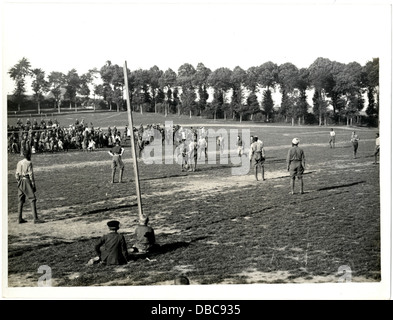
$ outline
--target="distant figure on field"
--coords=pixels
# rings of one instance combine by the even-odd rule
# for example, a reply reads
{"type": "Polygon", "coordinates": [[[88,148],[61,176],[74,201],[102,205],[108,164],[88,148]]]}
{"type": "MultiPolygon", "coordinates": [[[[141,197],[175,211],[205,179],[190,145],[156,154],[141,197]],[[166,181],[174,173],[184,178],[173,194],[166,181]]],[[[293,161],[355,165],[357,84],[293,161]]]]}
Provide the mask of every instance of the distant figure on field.
{"type": "Polygon", "coordinates": [[[335,148],[335,138],[336,134],[333,128],[331,128],[330,134],[330,138],[329,142],[330,148],[335,148]]]}
{"type": "Polygon", "coordinates": [[[90,139],[89,142],[88,147],[88,151],[94,151],[96,148],[96,144],[94,140],[92,139],[90,139]]]}
{"type": "Polygon", "coordinates": [[[34,218],[34,223],[42,223],[45,221],[39,220],[36,207],[36,198],[35,194],[36,190],[35,177],[34,179],[33,166],[31,160],[31,152],[29,149],[25,149],[23,153],[24,159],[18,162],[16,170],[15,177],[17,181],[18,191],[18,200],[19,198],[18,207],[18,223],[23,223],[27,222],[23,217],[23,206],[25,202],[26,198],[30,201],[31,210],[34,218]]]}
{"type": "Polygon", "coordinates": [[[217,144],[219,148],[220,153],[221,155],[224,151],[225,145],[224,138],[221,133],[220,135],[217,139],[217,144]]]}
{"type": "Polygon", "coordinates": [[[377,160],[378,160],[379,153],[380,149],[380,140],[379,133],[376,133],[375,148],[374,157],[375,159],[374,164],[378,164],[377,160]]]}
{"type": "Polygon", "coordinates": [[[209,160],[208,159],[207,152],[207,145],[208,147],[207,141],[207,137],[201,135],[198,141],[198,159],[201,159],[202,153],[203,152],[205,157],[205,161],[209,160]]]}
{"type": "Polygon", "coordinates": [[[156,242],[154,230],[151,226],[148,226],[149,218],[147,217],[140,217],[139,222],[135,230],[135,235],[136,239],[135,243],[132,247],[129,252],[132,253],[148,253],[154,251],[158,246],[156,242]]]}
{"type": "Polygon", "coordinates": [[[142,136],[140,135],[138,135],[137,142],[138,158],[141,159],[142,157],[145,146],[145,141],[144,141],[142,136]]]}
{"type": "Polygon", "coordinates": [[[242,138],[239,136],[237,136],[237,143],[236,141],[237,147],[237,153],[239,157],[243,157],[242,156],[244,152],[244,147],[242,138]]]}
{"type": "Polygon", "coordinates": [[[112,178],[111,182],[114,183],[114,180],[117,168],[119,168],[119,183],[121,183],[124,169],[124,164],[121,157],[122,157],[124,150],[125,149],[120,146],[120,141],[116,141],[115,146],[109,151],[108,152],[112,157],[112,167],[111,165],[112,171],[112,178]]]}
{"type": "Polygon", "coordinates": [[[356,158],[358,148],[358,144],[359,138],[355,131],[353,131],[351,136],[351,140],[350,140],[353,146],[353,158],[356,158]]]}
{"type": "Polygon", "coordinates": [[[303,149],[298,147],[299,139],[295,138],[292,141],[292,147],[288,150],[286,162],[287,162],[287,169],[290,173],[291,182],[290,182],[291,194],[294,194],[295,180],[297,176],[300,183],[300,193],[302,194],[304,193],[303,182],[303,178],[302,178],[305,168],[305,157],[303,149]]]}
{"type": "Polygon", "coordinates": [[[253,137],[253,142],[250,147],[250,161],[253,161],[253,165],[255,168],[255,177],[258,182],[258,167],[262,168],[261,169],[262,180],[264,181],[265,180],[264,175],[264,170],[265,154],[263,146],[263,142],[256,136],[253,137]]]}
{"type": "Polygon", "coordinates": [[[197,164],[197,159],[198,153],[197,155],[198,150],[198,146],[197,139],[198,138],[194,137],[194,140],[190,142],[189,147],[188,145],[189,151],[188,149],[189,159],[189,164],[190,166],[189,171],[191,171],[195,172],[197,164]]]}
{"type": "Polygon", "coordinates": [[[177,155],[179,162],[180,160],[181,166],[181,171],[187,171],[189,167],[188,162],[188,150],[185,139],[183,139],[177,148],[178,155],[177,153],[177,155]]]}
{"type": "Polygon", "coordinates": [[[118,233],[120,226],[120,222],[115,220],[107,222],[107,225],[110,231],[109,233],[101,237],[99,241],[95,244],[95,250],[97,254],[97,258],[91,259],[94,261],[98,261],[104,264],[109,265],[118,265],[127,264],[128,260],[128,256],[126,240],[122,234],[118,233]]]}

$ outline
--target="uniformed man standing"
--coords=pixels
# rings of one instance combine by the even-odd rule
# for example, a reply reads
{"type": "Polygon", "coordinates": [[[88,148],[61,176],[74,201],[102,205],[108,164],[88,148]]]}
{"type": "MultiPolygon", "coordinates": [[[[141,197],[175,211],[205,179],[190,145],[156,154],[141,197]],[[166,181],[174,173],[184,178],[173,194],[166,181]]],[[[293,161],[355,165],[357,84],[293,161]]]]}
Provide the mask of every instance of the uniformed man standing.
{"type": "Polygon", "coordinates": [[[112,178],[111,182],[114,183],[115,176],[116,172],[116,169],[119,168],[119,183],[121,183],[124,169],[124,164],[121,158],[124,151],[124,148],[121,147],[119,141],[116,141],[115,146],[109,151],[108,152],[112,157],[112,167],[111,165],[112,171],[112,178]]]}
{"type": "Polygon", "coordinates": [[[36,206],[36,198],[35,194],[36,190],[36,187],[33,170],[33,166],[31,160],[31,150],[24,150],[23,155],[25,159],[18,161],[15,175],[18,185],[18,200],[19,198],[18,207],[18,223],[23,223],[27,222],[23,217],[23,206],[25,202],[26,198],[30,201],[31,208],[34,220],[34,223],[41,223],[45,222],[39,219],[38,218],[36,206]]]}
{"type": "Polygon", "coordinates": [[[264,173],[265,151],[264,153],[263,142],[259,140],[257,136],[253,136],[253,142],[250,147],[250,151],[249,155],[251,163],[253,160],[253,164],[255,169],[255,177],[258,182],[258,167],[262,168],[261,169],[261,174],[263,182],[265,180],[264,173]]]}
{"type": "Polygon", "coordinates": [[[305,168],[305,157],[303,149],[298,147],[299,141],[298,137],[292,140],[292,147],[288,150],[286,162],[287,162],[287,169],[290,173],[291,181],[290,188],[291,186],[291,194],[294,194],[295,179],[297,177],[300,183],[300,193],[303,194],[304,192],[303,183],[303,179],[302,179],[305,168]]]}

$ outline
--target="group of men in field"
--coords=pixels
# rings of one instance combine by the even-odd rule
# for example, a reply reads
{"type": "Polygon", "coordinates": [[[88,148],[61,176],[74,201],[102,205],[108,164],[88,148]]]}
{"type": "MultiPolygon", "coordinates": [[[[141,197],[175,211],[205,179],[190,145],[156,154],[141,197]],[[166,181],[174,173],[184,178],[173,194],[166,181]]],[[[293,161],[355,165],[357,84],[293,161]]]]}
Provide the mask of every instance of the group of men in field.
{"type": "MultiPolygon", "coordinates": [[[[123,234],[118,233],[120,222],[115,220],[107,222],[109,233],[102,236],[95,244],[96,257],[89,260],[88,265],[99,263],[107,265],[116,265],[125,264],[134,259],[137,255],[155,252],[160,248],[155,239],[154,229],[148,225],[149,217],[142,216],[135,230],[135,242],[129,249],[123,234]]],[[[27,222],[23,217],[23,205],[27,199],[30,203],[35,224],[45,222],[38,217],[36,205],[36,188],[31,157],[31,149],[27,148],[23,152],[24,159],[18,162],[15,175],[18,188],[18,224],[27,222]]],[[[203,131],[198,140],[198,131],[194,130],[190,131],[192,135],[191,139],[187,139],[182,128],[178,128],[180,136],[177,148],[181,156],[182,171],[188,169],[195,172],[198,159],[204,155],[207,161],[207,146],[208,138],[207,133],[203,131]]],[[[291,140],[291,147],[287,153],[286,162],[290,177],[290,194],[295,194],[295,182],[297,177],[300,185],[300,194],[304,194],[303,174],[306,166],[304,150],[299,145],[300,141],[297,137],[291,140]]],[[[251,166],[254,170],[254,178],[258,181],[259,171],[263,182],[265,180],[264,171],[264,164],[266,159],[263,141],[256,136],[251,136],[250,147],[248,154],[251,166]]],[[[115,142],[115,146],[108,152],[112,157],[112,178],[110,182],[114,183],[116,170],[119,170],[119,182],[122,182],[124,164],[121,158],[124,150],[119,140],[115,142]]],[[[248,156],[244,151],[244,140],[238,135],[236,144],[238,157],[248,156]]],[[[354,130],[351,136],[351,140],[355,159],[358,146],[359,137],[354,130]]],[[[377,132],[375,144],[375,165],[379,154],[380,140],[377,132]]],[[[330,148],[335,148],[335,131],[331,129],[329,142],[330,148]]],[[[218,147],[221,153],[225,143],[221,134],[217,139],[218,147]]],[[[189,284],[189,282],[179,283],[174,284],[189,284]]]]}
{"type": "MultiPolygon", "coordinates": [[[[197,129],[186,130],[180,126],[174,126],[172,133],[172,139],[178,143],[176,150],[180,160],[182,171],[196,171],[197,161],[203,158],[207,162],[208,133],[203,126],[197,129]]],[[[19,199],[18,208],[18,222],[21,223],[27,222],[22,216],[23,206],[26,200],[30,200],[34,221],[37,223],[43,222],[38,218],[36,206],[36,199],[35,195],[36,189],[32,164],[31,159],[31,148],[24,148],[22,152],[25,159],[18,162],[15,176],[18,183],[18,195],[19,199]]],[[[287,153],[286,161],[291,180],[290,189],[294,195],[295,181],[297,177],[300,184],[300,193],[304,194],[303,175],[305,168],[305,156],[304,151],[299,145],[299,138],[293,138],[291,147],[287,153]]],[[[256,136],[251,136],[250,147],[248,156],[254,172],[255,179],[258,181],[259,171],[263,182],[265,179],[264,170],[265,156],[264,143],[256,136]]],[[[108,152],[112,157],[112,169],[111,182],[114,183],[117,169],[119,173],[118,181],[122,182],[124,168],[124,164],[122,160],[124,149],[121,145],[121,139],[115,140],[115,146],[108,152]]],[[[350,140],[353,146],[353,155],[356,159],[359,138],[355,131],[353,131],[350,140]]],[[[246,155],[244,151],[244,140],[238,135],[236,145],[239,157],[246,155]]],[[[374,164],[378,163],[380,144],[379,133],[376,133],[375,149],[374,154],[375,159],[374,164]]],[[[334,129],[331,129],[329,142],[330,148],[335,148],[336,139],[334,129]]],[[[221,153],[224,148],[224,140],[221,134],[217,139],[217,145],[221,153]]],[[[137,137],[142,137],[145,130],[142,124],[138,129],[133,130],[138,132],[137,137]]]]}

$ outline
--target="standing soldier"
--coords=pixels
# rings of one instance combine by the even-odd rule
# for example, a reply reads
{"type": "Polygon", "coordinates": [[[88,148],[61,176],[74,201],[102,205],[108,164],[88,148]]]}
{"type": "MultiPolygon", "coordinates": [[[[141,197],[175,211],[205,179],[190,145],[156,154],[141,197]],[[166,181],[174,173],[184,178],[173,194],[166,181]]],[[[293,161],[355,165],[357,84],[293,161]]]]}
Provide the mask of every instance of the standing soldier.
{"type": "Polygon", "coordinates": [[[329,142],[330,148],[335,148],[335,136],[336,136],[335,132],[333,128],[331,128],[330,134],[330,138],[329,142]]]}
{"type": "Polygon", "coordinates": [[[250,163],[253,159],[254,160],[253,164],[255,168],[255,177],[258,182],[258,167],[261,167],[261,173],[263,182],[265,180],[264,175],[264,169],[265,155],[263,147],[263,144],[261,140],[259,140],[257,136],[253,136],[253,142],[250,147],[250,163]]]}
{"type": "Polygon", "coordinates": [[[188,169],[188,150],[185,139],[182,139],[181,143],[180,144],[176,149],[177,153],[177,157],[181,164],[181,172],[189,170],[188,169]]]}
{"type": "Polygon", "coordinates": [[[351,136],[351,140],[350,141],[352,142],[353,148],[353,158],[356,158],[358,147],[358,143],[359,139],[358,136],[355,131],[353,131],[351,136]]]}
{"type": "Polygon", "coordinates": [[[243,141],[241,137],[239,135],[237,138],[237,153],[240,158],[243,154],[244,150],[243,141]]]}
{"type": "Polygon", "coordinates": [[[34,219],[34,223],[43,223],[43,221],[38,218],[36,206],[36,198],[35,194],[36,190],[36,187],[33,170],[33,166],[31,160],[31,151],[28,149],[23,152],[24,159],[19,161],[17,165],[15,176],[18,184],[18,196],[19,200],[18,205],[18,223],[23,223],[27,222],[23,217],[23,207],[26,197],[30,202],[32,214],[34,219]]]}
{"type": "Polygon", "coordinates": [[[224,143],[224,138],[221,133],[217,140],[217,144],[219,148],[220,154],[223,154],[224,150],[225,145],[224,147],[224,145],[225,141],[224,143]]]}
{"type": "Polygon", "coordinates": [[[291,186],[291,194],[295,194],[294,193],[295,180],[297,176],[300,182],[300,186],[301,194],[304,194],[303,181],[302,177],[304,172],[305,166],[305,157],[303,149],[298,147],[299,139],[295,138],[292,141],[292,147],[288,151],[286,162],[287,162],[287,169],[290,173],[291,181],[290,188],[291,186]]]}
{"type": "Polygon", "coordinates": [[[208,160],[207,153],[207,137],[201,135],[198,141],[198,159],[201,159],[202,152],[204,152],[205,162],[208,160]]]}
{"type": "Polygon", "coordinates": [[[121,158],[124,151],[124,148],[121,147],[119,141],[116,141],[116,143],[114,147],[109,151],[108,152],[112,157],[112,167],[111,165],[112,171],[112,178],[111,182],[114,183],[115,173],[116,175],[116,169],[119,168],[119,183],[121,183],[124,169],[124,163],[123,163],[121,158]]]}
{"type": "Polygon", "coordinates": [[[188,148],[189,148],[189,153],[188,151],[189,157],[190,168],[189,171],[195,172],[197,163],[197,159],[198,145],[196,136],[195,135],[193,141],[191,141],[188,148]]]}

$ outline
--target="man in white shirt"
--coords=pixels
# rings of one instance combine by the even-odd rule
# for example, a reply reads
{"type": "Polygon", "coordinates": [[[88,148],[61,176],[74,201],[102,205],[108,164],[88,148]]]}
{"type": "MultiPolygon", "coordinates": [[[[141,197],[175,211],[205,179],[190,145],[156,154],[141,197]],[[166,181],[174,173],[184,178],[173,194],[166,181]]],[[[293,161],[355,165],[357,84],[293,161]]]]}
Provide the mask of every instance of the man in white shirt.
{"type": "Polygon", "coordinates": [[[239,136],[237,136],[237,153],[240,158],[243,155],[244,149],[243,141],[241,137],[239,136]]]}
{"type": "Polygon", "coordinates": [[[200,136],[199,140],[198,141],[198,159],[201,159],[202,152],[204,152],[205,160],[206,162],[207,160],[207,138],[204,136],[200,136]]]}
{"type": "Polygon", "coordinates": [[[33,166],[31,160],[31,154],[30,150],[25,150],[23,153],[24,159],[19,161],[17,164],[15,175],[18,185],[18,196],[19,200],[18,205],[18,223],[23,223],[27,222],[22,216],[23,208],[26,198],[30,201],[32,214],[34,219],[34,223],[42,223],[43,221],[38,218],[36,206],[36,195],[35,197],[36,187],[35,180],[33,170],[33,166]]]}
{"type": "Polygon", "coordinates": [[[253,164],[255,168],[255,177],[258,182],[258,167],[262,168],[261,169],[262,180],[264,181],[265,180],[264,175],[264,170],[265,154],[263,146],[263,141],[259,140],[257,136],[254,136],[253,140],[255,141],[251,144],[250,151],[250,161],[254,160],[253,161],[253,164]]]}
{"type": "Polygon", "coordinates": [[[194,140],[190,142],[189,147],[189,153],[188,151],[189,157],[189,161],[190,167],[189,171],[191,171],[195,172],[196,168],[197,160],[197,156],[198,144],[196,138],[194,138],[194,140]]]}
{"type": "Polygon", "coordinates": [[[335,148],[335,136],[336,136],[335,132],[333,128],[331,128],[330,134],[330,138],[329,142],[330,148],[335,148]]]}

